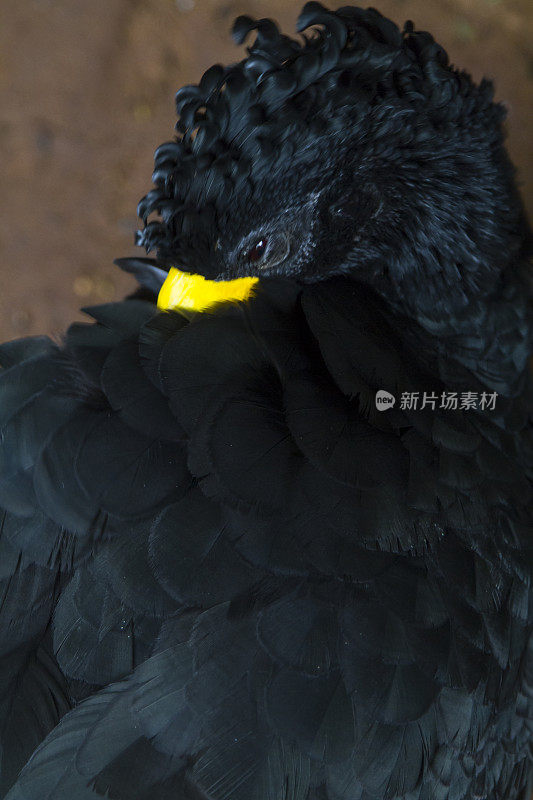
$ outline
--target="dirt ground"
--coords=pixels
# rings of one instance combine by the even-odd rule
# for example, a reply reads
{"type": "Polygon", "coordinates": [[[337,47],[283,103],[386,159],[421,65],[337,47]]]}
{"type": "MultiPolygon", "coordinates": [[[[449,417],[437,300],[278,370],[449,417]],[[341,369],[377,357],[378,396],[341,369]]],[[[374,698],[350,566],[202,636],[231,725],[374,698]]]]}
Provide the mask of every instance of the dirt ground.
{"type": "MultiPolygon", "coordinates": [[[[274,17],[289,31],[293,31],[301,0],[75,0],[0,0],[0,340],[38,332],[59,334],[68,322],[78,317],[78,306],[120,298],[133,282],[112,265],[112,258],[135,253],[136,203],[150,187],[153,150],[172,135],[174,120],[173,94],[183,83],[196,82],[204,70],[216,61],[234,61],[242,56],[228,35],[232,19],[240,13],[274,17]]],[[[529,212],[533,214],[533,5],[530,0],[375,0],[377,9],[401,23],[412,18],[417,27],[430,30],[449,52],[452,62],[470,70],[479,80],[484,74],[496,80],[497,96],[509,106],[509,146],[519,171],[529,212]]]]}

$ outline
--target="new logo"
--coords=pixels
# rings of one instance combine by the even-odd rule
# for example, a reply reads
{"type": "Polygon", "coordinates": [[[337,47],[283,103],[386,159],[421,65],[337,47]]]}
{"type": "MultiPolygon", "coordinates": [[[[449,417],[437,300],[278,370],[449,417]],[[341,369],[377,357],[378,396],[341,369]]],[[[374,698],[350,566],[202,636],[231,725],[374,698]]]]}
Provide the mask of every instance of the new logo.
{"type": "Polygon", "coordinates": [[[393,407],[395,405],[396,399],[393,395],[388,392],[384,390],[377,390],[375,397],[375,405],[378,410],[383,411],[393,407]]]}

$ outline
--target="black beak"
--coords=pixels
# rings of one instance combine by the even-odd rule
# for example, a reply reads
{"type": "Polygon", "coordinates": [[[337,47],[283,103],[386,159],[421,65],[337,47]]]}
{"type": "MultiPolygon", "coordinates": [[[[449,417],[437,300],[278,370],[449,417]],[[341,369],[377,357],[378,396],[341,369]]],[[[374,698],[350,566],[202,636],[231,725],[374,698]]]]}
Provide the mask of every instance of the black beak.
{"type": "Polygon", "coordinates": [[[159,265],[154,259],[144,258],[130,257],[132,258],[119,258],[114,260],[114,263],[124,271],[133,275],[140,285],[157,295],[159,292],[168,274],[168,270],[159,265]]]}

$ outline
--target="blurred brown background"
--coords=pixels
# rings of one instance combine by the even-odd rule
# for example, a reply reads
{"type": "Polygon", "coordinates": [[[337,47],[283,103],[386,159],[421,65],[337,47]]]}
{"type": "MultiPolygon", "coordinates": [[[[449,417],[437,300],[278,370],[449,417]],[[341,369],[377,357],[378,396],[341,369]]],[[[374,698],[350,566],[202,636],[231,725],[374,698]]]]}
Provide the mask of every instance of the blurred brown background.
{"type": "MultiPolygon", "coordinates": [[[[229,31],[233,18],[240,13],[274,17],[291,33],[302,0],[47,0],[0,0],[0,280],[0,340],[38,332],[58,334],[77,315],[78,306],[120,298],[134,283],[111,264],[113,258],[137,252],[132,244],[137,200],[150,188],[153,149],[172,136],[174,120],[173,94],[183,83],[196,82],[204,70],[214,62],[238,60],[242,53],[231,42],[229,31]]],[[[485,74],[496,80],[497,96],[509,106],[509,146],[518,168],[529,211],[533,215],[533,3],[529,0],[376,0],[375,7],[401,24],[410,17],[419,28],[428,28],[447,49],[453,63],[468,68],[478,80],[485,74]]],[[[344,4],[331,0],[330,7],[344,4]]]]}

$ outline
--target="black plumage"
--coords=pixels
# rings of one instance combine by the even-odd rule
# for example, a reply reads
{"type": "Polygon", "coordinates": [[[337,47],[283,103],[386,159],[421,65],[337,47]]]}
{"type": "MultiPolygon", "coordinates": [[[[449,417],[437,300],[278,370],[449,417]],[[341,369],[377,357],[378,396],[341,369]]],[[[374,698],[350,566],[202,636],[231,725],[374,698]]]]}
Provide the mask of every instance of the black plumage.
{"type": "Polygon", "coordinates": [[[217,66],[178,93],[178,137],[156,150],[155,187],[141,202],[139,240],[157,258],[118,260],[142,284],[139,296],[87,310],[94,322],[72,325],[60,346],[42,337],[0,346],[0,778],[0,794],[8,800],[408,800],[525,800],[530,771],[533,724],[532,492],[533,470],[532,387],[528,361],[532,353],[531,238],[502,141],[503,108],[493,102],[491,86],[454,69],[431,36],[407,24],[403,32],[376,11],[347,7],[332,13],[313,1],[301,13],[301,42],[282,35],[271,21],[238,18],[234,31],[239,43],[256,31],[247,59],[228,68],[217,66]],[[202,313],[158,310],[154,301],[171,264],[216,280],[259,275],[255,294],[245,302],[220,304],[202,313]],[[494,407],[445,408],[442,393],[496,395],[494,407]],[[374,402],[379,389],[396,395],[396,405],[380,412],[374,402]],[[436,398],[422,408],[399,402],[404,393],[436,398]]]}

